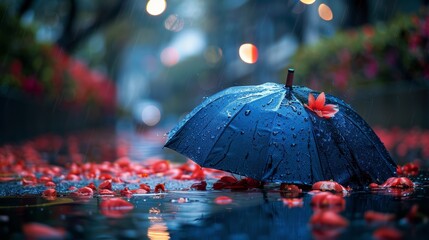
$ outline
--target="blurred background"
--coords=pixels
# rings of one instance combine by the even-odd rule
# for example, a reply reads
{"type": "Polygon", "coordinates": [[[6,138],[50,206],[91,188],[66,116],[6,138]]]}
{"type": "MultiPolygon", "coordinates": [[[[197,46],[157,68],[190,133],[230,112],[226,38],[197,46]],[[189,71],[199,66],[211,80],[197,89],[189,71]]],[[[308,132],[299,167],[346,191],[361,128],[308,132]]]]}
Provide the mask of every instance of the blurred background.
{"type": "Polygon", "coordinates": [[[429,129],[429,18],[426,0],[342,0],[332,1],[310,0],[213,0],[207,1],[183,0],[0,0],[0,142],[17,141],[47,132],[64,133],[77,130],[115,126],[137,130],[165,133],[206,97],[230,86],[261,84],[267,82],[283,82],[288,68],[295,67],[297,84],[336,95],[346,100],[373,126],[388,148],[411,160],[423,158],[428,159],[429,129]]]}

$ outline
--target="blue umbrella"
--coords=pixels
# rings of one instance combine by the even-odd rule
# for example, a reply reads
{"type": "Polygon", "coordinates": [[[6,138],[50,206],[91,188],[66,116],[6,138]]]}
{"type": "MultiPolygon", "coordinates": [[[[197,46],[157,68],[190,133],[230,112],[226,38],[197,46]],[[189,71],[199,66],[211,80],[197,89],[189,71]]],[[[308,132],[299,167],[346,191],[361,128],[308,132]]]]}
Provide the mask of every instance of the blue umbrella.
{"type": "Polygon", "coordinates": [[[165,146],[187,156],[203,167],[220,169],[266,182],[283,182],[299,184],[310,184],[322,180],[334,180],[344,185],[357,186],[365,186],[372,182],[382,182],[395,175],[396,165],[377,136],[365,121],[345,102],[331,95],[326,95],[301,86],[292,86],[293,76],[293,69],[289,69],[286,85],[270,83],[254,86],[240,86],[228,88],[208,98],[184,118],[169,134],[165,146]]]}

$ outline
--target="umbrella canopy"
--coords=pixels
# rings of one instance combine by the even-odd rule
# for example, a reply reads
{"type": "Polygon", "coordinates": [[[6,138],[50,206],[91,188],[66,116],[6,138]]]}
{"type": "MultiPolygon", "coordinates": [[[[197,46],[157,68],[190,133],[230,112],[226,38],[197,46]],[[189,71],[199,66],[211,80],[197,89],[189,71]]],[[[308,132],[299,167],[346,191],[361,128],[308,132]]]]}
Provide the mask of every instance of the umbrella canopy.
{"type": "Polygon", "coordinates": [[[284,182],[300,184],[310,184],[322,180],[333,180],[345,185],[356,186],[363,186],[373,182],[382,182],[395,174],[396,165],[377,136],[365,121],[345,102],[331,95],[326,95],[301,86],[292,86],[293,70],[290,68],[286,85],[270,83],[254,86],[239,86],[226,89],[208,98],[183,119],[169,134],[165,146],[188,157],[204,167],[215,168],[250,177],[258,180],[270,182],[284,182]]]}

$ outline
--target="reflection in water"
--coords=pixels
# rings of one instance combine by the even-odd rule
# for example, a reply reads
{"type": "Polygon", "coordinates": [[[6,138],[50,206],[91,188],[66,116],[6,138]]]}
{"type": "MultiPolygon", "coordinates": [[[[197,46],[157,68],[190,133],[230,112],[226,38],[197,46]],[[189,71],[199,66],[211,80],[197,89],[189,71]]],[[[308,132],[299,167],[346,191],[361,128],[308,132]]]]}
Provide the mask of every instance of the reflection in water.
{"type": "Polygon", "coordinates": [[[154,240],[165,240],[170,239],[170,235],[168,231],[168,229],[165,223],[163,222],[159,223],[154,223],[148,228],[147,235],[149,239],[154,240]]]}
{"type": "Polygon", "coordinates": [[[147,235],[149,239],[154,240],[166,240],[170,239],[170,235],[168,229],[168,228],[161,214],[161,210],[157,207],[153,207],[149,209],[149,213],[148,220],[149,218],[151,224],[148,229],[147,231],[147,235]]]}

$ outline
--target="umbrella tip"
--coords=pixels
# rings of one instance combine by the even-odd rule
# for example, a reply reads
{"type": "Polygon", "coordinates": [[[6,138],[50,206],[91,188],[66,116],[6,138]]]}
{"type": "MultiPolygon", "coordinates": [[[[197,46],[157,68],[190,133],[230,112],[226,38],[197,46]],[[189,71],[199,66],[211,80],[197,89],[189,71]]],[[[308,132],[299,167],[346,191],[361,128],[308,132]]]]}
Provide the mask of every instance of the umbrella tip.
{"type": "Polygon", "coordinates": [[[288,71],[288,73],[286,82],[285,86],[289,88],[292,88],[293,83],[294,73],[295,70],[293,68],[289,68],[288,71]]]}

